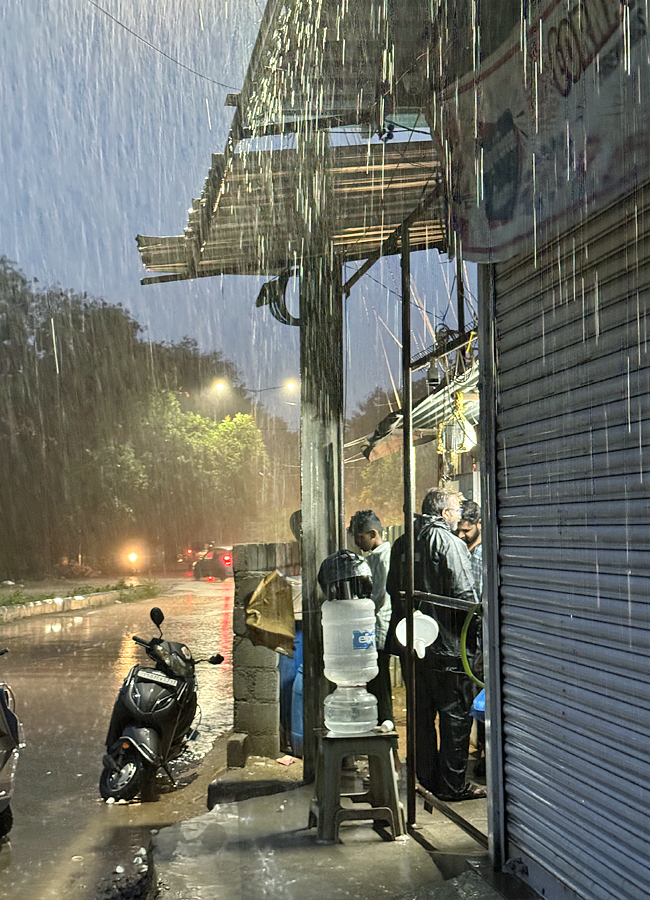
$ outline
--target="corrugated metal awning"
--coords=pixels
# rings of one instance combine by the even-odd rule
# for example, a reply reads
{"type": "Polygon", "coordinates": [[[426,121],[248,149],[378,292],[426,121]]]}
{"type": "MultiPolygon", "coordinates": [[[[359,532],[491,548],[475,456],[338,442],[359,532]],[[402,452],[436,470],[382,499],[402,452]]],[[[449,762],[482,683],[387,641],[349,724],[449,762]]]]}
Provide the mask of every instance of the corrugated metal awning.
{"type": "MultiPolygon", "coordinates": [[[[236,152],[226,159],[216,154],[200,200],[194,200],[185,234],[171,237],[137,237],[138,246],[147,271],[167,277],[143,279],[143,283],[230,274],[275,274],[301,258],[306,226],[299,207],[301,169],[296,149],[236,152]]],[[[410,225],[411,249],[442,248],[446,245],[444,192],[440,163],[431,140],[332,146],[327,153],[330,190],[329,223],[334,254],[345,260],[361,260],[370,257],[427,196],[431,201],[410,225]]]]}

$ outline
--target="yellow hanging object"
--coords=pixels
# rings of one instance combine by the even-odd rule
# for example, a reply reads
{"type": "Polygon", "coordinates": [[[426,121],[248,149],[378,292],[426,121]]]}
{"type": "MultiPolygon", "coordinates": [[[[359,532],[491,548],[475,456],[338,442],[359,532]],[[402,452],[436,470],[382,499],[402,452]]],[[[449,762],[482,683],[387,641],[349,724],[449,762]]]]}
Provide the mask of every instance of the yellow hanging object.
{"type": "Polygon", "coordinates": [[[464,401],[462,393],[458,392],[455,397],[451,415],[439,426],[438,449],[439,454],[450,453],[457,454],[467,452],[477,444],[477,437],[475,428],[467,419],[464,414],[464,401]]]}

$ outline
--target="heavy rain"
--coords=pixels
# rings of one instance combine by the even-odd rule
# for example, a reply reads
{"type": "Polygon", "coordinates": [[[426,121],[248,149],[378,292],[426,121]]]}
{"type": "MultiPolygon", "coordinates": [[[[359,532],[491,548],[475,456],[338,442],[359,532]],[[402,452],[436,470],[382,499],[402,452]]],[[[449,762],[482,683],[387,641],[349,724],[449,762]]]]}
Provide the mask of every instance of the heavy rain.
{"type": "Polygon", "coordinates": [[[474,0],[217,0],[57,0],[5,0],[0,15],[0,159],[0,443],[2,451],[0,573],[0,706],[0,897],[8,900],[169,898],[398,898],[542,896],[556,900],[647,897],[650,610],[646,556],[650,161],[648,0],[500,0],[490,9],[474,0]],[[326,611],[341,623],[349,601],[355,653],[335,665],[326,611]],[[146,697],[174,710],[175,721],[145,709],[146,697]]]}

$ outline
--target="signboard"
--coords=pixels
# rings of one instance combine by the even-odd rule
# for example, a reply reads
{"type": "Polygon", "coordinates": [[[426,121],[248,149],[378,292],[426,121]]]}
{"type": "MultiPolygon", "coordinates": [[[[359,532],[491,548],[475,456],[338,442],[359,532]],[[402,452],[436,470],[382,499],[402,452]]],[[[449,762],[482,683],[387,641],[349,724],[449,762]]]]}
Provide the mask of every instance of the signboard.
{"type": "Polygon", "coordinates": [[[479,29],[473,0],[443,0],[433,30],[430,55],[434,95],[428,112],[431,129],[446,156],[453,228],[461,235],[465,258],[480,262],[505,260],[568,228],[650,177],[650,51],[645,0],[561,0],[539,0],[528,5],[510,1],[480,5],[485,11],[479,29]]]}

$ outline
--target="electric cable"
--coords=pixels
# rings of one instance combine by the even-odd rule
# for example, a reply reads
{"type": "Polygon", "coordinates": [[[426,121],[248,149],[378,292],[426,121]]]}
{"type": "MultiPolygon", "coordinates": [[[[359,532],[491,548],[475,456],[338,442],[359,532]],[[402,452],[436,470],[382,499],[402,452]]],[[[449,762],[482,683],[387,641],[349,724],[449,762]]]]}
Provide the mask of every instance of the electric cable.
{"type": "Polygon", "coordinates": [[[103,8],[94,0],[87,1],[114,22],[144,44],[180,67],[201,78],[216,85],[231,91],[238,92],[239,89],[213,79],[189,67],[165,52],[138,34],[103,8]]]}
{"type": "Polygon", "coordinates": [[[409,126],[396,123],[386,119],[385,122],[391,125],[395,128],[406,131],[416,134],[421,134],[426,136],[431,137],[431,133],[429,129],[427,131],[409,127],[409,126]]]}

